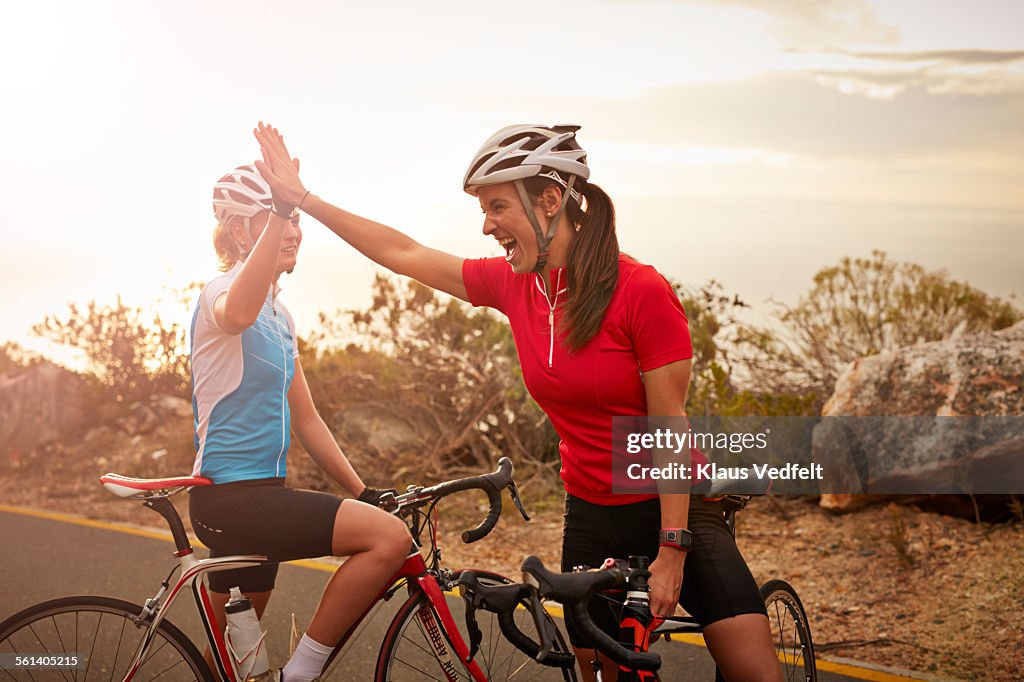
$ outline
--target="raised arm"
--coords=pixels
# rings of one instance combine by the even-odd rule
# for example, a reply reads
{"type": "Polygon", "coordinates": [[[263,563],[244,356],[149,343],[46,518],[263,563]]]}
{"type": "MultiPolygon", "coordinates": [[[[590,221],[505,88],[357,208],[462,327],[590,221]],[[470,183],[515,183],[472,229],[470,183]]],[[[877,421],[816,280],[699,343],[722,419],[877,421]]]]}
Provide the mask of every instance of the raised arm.
{"type": "Polygon", "coordinates": [[[263,160],[256,162],[257,169],[275,192],[321,222],[358,251],[380,265],[398,274],[413,278],[426,285],[465,300],[468,296],[462,275],[462,258],[424,246],[400,231],[341,209],[306,190],[297,173],[282,137],[276,129],[261,122],[254,132],[260,144],[263,160]]]}
{"type": "MultiPolygon", "coordinates": [[[[241,333],[255,322],[275,280],[277,262],[283,238],[289,228],[290,220],[271,211],[266,227],[254,244],[248,245],[249,254],[226,294],[218,297],[214,305],[214,314],[218,327],[228,334],[236,335],[241,333]]],[[[250,240],[252,236],[240,230],[241,238],[250,240]]]]}

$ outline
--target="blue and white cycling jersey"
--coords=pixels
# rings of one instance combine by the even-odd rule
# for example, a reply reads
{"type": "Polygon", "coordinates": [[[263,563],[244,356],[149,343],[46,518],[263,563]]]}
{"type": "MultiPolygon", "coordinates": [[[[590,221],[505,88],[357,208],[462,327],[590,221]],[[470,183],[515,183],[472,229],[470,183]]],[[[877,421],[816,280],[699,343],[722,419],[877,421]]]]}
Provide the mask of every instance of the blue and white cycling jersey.
{"type": "Polygon", "coordinates": [[[240,261],[229,271],[207,284],[200,295],[193,317],[190,334],[196,457],[192,475],[206,477],[219,484],[233,481],[285,477],[287,452],[290,442],[290,413],[287,396],[294,373],[298,350],[293,319],[277,298],[277,286],[270,292],[255,323],[238,335],[227,334],[217,326],[213,306],[219,296],[225,295],[243,265],[240,261]]]}

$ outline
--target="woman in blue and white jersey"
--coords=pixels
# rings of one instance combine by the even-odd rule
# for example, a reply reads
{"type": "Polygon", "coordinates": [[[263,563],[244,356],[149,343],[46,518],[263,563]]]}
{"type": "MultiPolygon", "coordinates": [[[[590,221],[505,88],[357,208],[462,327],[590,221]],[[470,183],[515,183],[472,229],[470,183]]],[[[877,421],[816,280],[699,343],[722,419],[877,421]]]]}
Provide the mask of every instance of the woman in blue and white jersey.
{"type": "MultiPolygon", "coordinates": [[[[204,287],[194,313],[190,331],[196,456],[193,474],[211,479],[215,485],[192,488],[189,503],[193,530],[214,556],[261,553],[275,562],[330,555],[350,557],[330,579],[308,629],[282,673],[287,682],[315,680],[331,650],[404,561],[412,544],[404,522],[371,504],[381,492],[365,487],[315,408],[299,359],[294,321],[278,297],[280,274],[293,272],[302,235],[295,207],[277,200],[253,166],[241,166],[221,178],[214,187],[213,206],[218,223],[213,240],[224,272],[204,287]],[[358,499],[344,501],[333,495],[285,486],[287,452],[292,431],[319,467],[358,499]]],[[[209,580],[220,627],[224,626],[224,609],[230,588],[238,585],[262,614],[275,583],[277,563],[259,567],[210,573],[209,580]]]]}

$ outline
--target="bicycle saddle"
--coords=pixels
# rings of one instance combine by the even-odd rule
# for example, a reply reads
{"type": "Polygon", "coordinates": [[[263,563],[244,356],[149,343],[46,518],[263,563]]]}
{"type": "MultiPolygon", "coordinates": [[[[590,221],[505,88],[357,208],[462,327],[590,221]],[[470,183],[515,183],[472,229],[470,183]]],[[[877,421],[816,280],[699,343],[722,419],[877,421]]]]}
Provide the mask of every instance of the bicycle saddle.
{"type": "Polygon", "coordinates": [[[189,487],[198,486],[213,485],[213,480],[201,477],[180,477],[149,479],[132,478],[113,473],[107,473],[100,477],[100,481],[107,490],[118,497],[147,497],[173,495],[189,487]]]}

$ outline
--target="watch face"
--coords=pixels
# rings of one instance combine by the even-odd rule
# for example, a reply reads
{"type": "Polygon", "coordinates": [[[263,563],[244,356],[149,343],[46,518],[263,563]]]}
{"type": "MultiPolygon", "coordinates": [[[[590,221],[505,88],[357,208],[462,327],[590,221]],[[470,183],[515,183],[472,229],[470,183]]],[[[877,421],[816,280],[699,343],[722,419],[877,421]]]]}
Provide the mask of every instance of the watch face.
{"type": "Polygon", "coordinates": [[[689,549],[692,545],[692,536],[690,533],[675,529],[670,530],[662,530],[660,533],[662,542],[675,545],[683,549],[689,549]]]}

